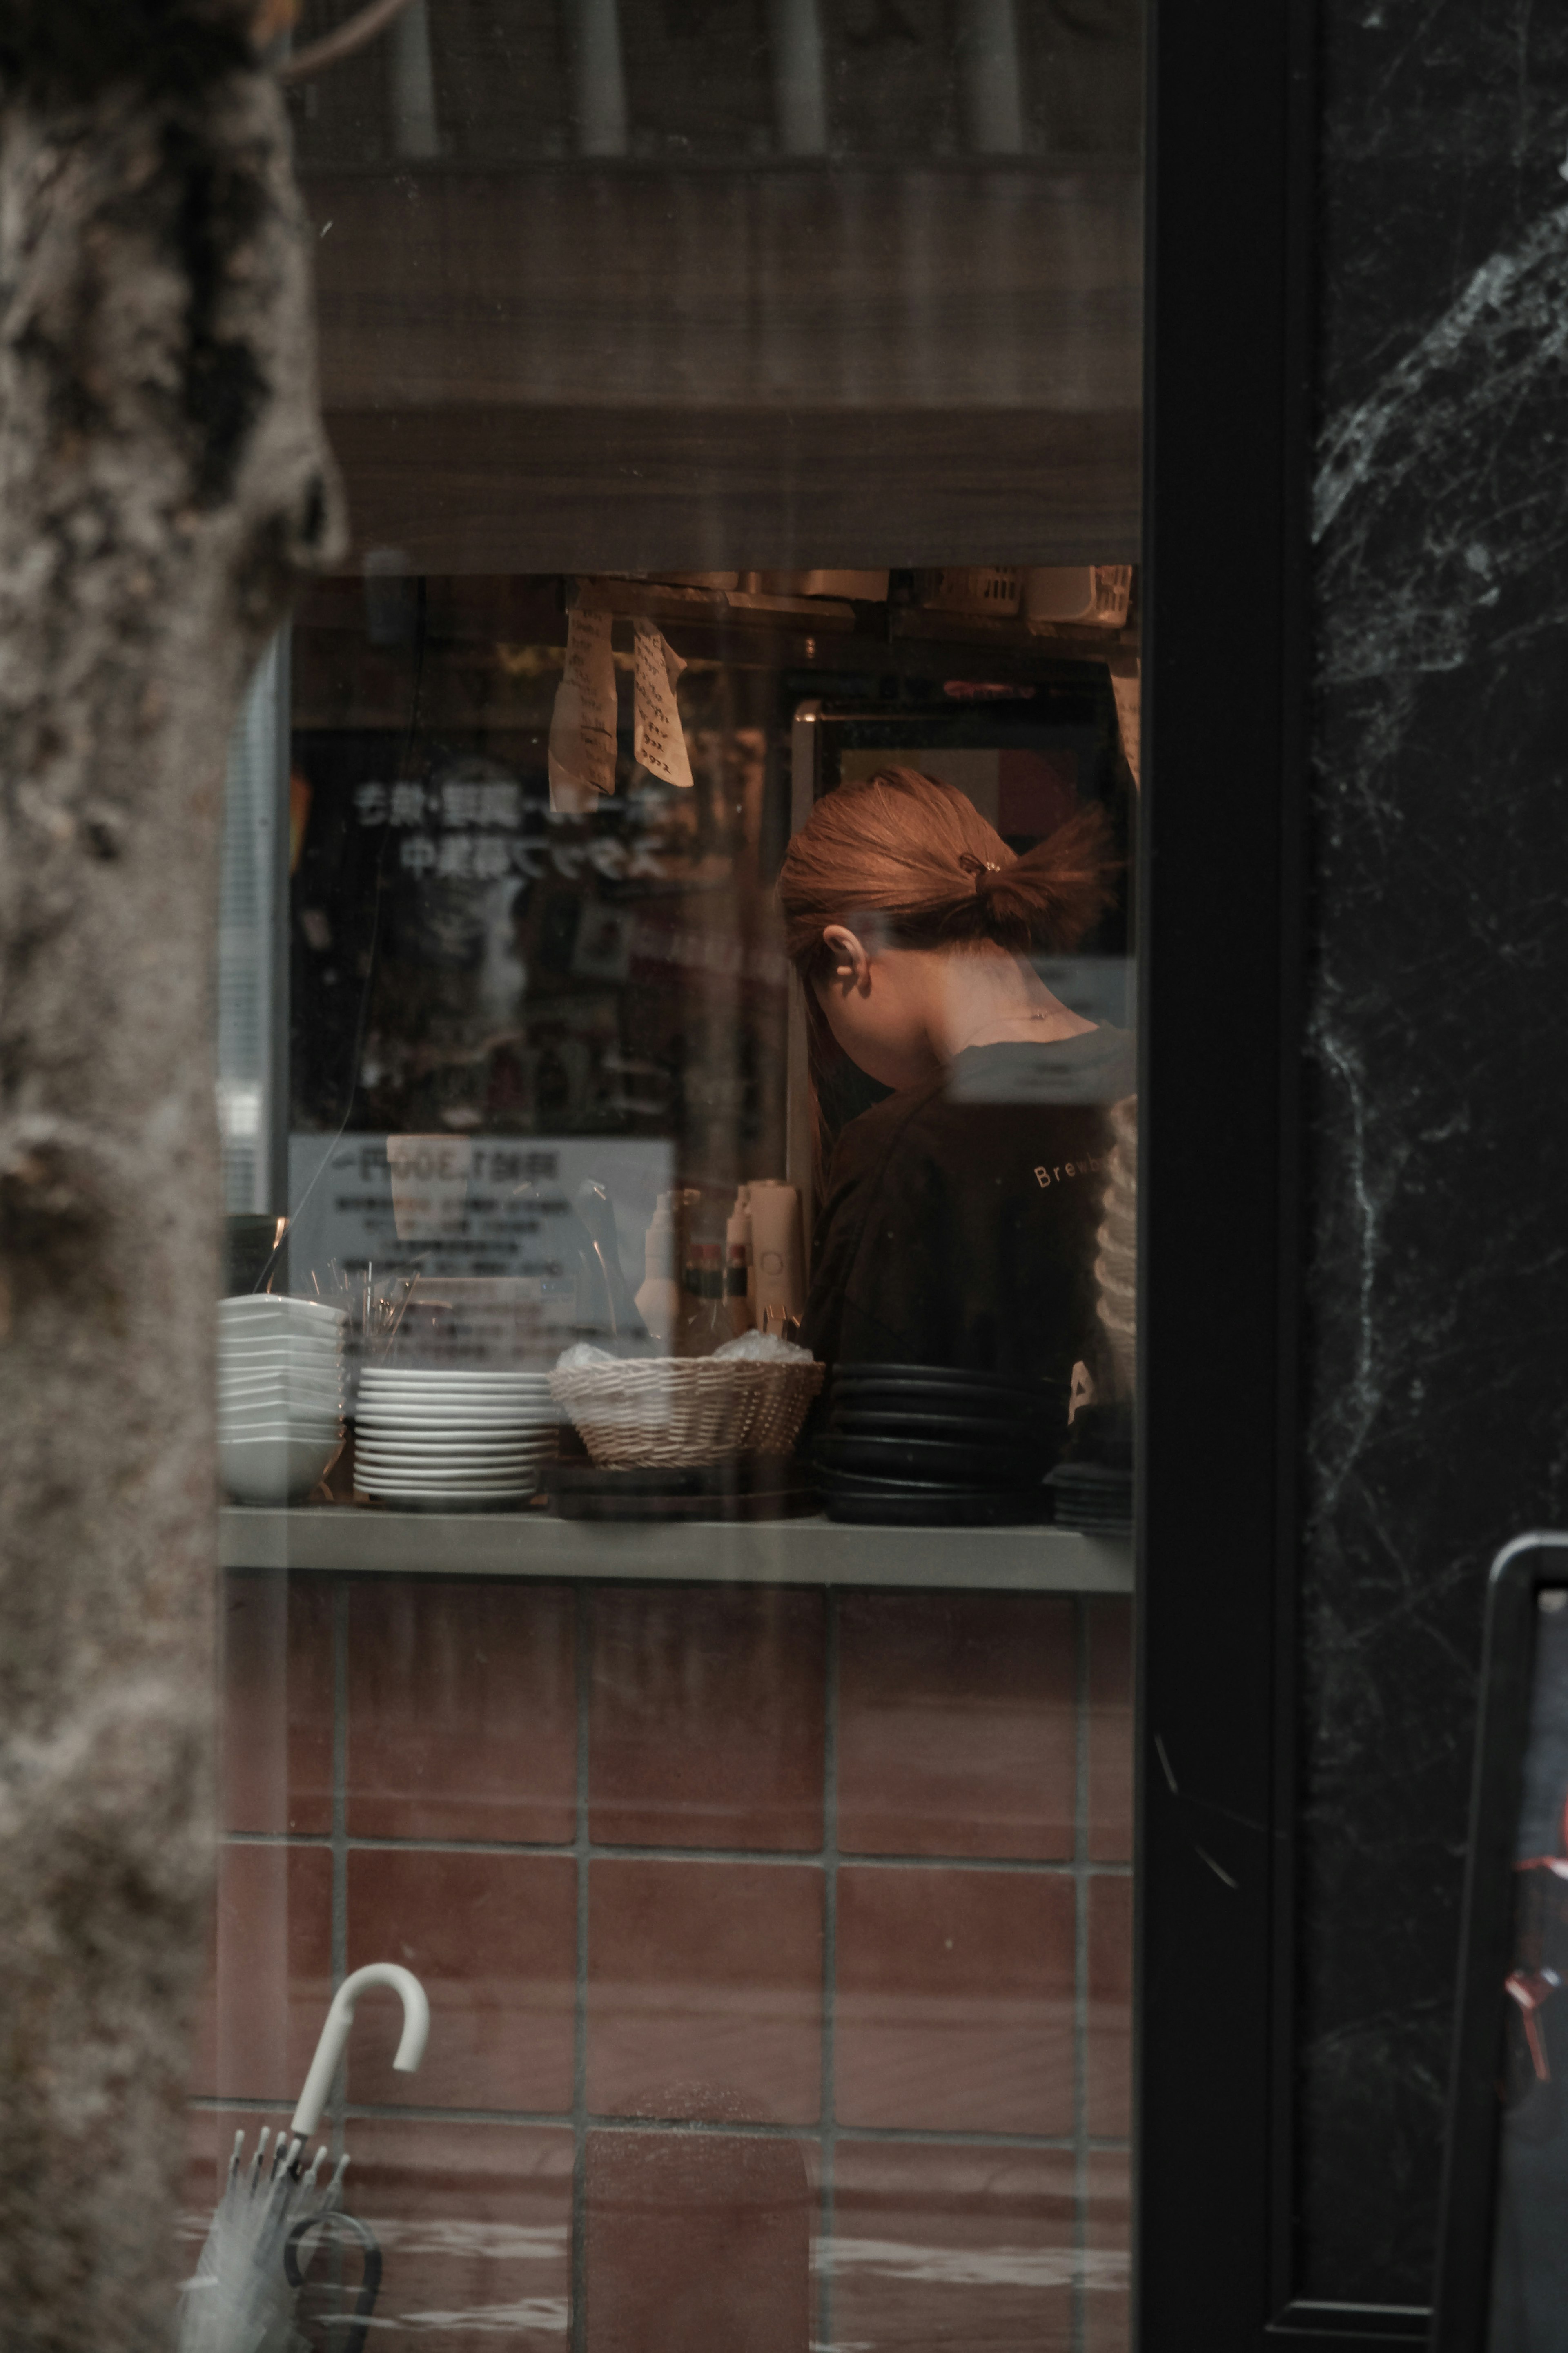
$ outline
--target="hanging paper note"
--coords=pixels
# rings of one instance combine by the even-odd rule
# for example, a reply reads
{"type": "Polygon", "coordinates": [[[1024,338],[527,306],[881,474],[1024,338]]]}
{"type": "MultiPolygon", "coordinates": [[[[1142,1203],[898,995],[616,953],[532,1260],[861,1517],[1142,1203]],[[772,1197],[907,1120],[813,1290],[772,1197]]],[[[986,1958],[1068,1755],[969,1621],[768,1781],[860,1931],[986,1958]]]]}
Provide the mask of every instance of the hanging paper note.
{"type": "Polygon", "coordinates": [[[634,750],[637,760],[647,772],[674,786],[689,788],[693,782],[674,685],[685,663],[671,651],[655,624],[638,617],[635,623],[634,681],[635,685],[634,750]]]}
{"type": "Polygon", "coordinates": [[[1111,682],[1122,748],[1136,786],[1141,784],[1141,665],[1137,657],[1122,657],[1111,663],[1111,682]]]}
{"type": "Polygon", "coordinates": [[[594,808],[599,796],[615,790],[616,744],[616,696],[611,646],[611,616],[608,612],[573,610],[569,616],[565,670],[555,697],[549,740],[548,765],[551,807],[561,813],[582,814],[594,808]]]}

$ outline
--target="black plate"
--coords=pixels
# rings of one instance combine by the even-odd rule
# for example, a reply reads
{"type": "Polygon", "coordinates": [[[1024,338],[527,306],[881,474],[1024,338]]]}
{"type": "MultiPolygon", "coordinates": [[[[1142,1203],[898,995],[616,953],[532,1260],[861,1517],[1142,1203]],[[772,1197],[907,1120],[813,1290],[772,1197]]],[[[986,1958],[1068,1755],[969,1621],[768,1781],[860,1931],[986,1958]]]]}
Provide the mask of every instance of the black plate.
{"type": "Polygon", "coordinates": [[[906,1410],[890,1405],[863,1404],[847,1398],[836,1400],[828,1418],[828,1432],[837,1436],[896,1438],[911,1443],[929,1440],[972,1446],[993,1444],[1013,1451],[1047,1445],[1054,1454],[1060,1441],[1060,1433],[1049,1423],[996,1414],[993,1409],[971,1413],[927,1409],[924,1405],[906,1410]]]}
{"type": "Polygon", "coordinates": [[[905,1382],[835,1380],[828,1396],[833,1413],[889,1412],[915,1412],[987,1423],[1066,1426],[1067,1400],[1011,1390],[955,1389],[938,1378],[928,1377],[905,1382]]]}
{"type": "Polygon", "coordinates": [[[855,1482],[837,1482],[824,1493],[824,1508],[829,1520],[863,1525],[919,1526],[1021,1526],[1048,1524],[1049,1513],[1041,1490],[1016,1493],[937,1488],[899,1487],[891,1482],[875,1485],[855,1482]]]}
{"type": "Polygon", "coordinates": [[[816,1440],[814,1451],[816,1463],[832,1472],[891,1479],[911,1478],[923,1482],[1019,1488],[1041,1482],[1044,1465],[1031,1461],[1029,1449],[832,1433],[816,1440]]]}
{"type": "Polygon", "coordinates": [[[1026,1398],[1048,1397],[1055,1393],[1049,1384],[1011,1380],[1001,1375],[970,1369],[941,1366],[849,1362],[835,1366],[834,1380],[845,1383],[876,1382],[879,1383],[935,1382],[957,1390],[992,1390],[1026,1398]]]}

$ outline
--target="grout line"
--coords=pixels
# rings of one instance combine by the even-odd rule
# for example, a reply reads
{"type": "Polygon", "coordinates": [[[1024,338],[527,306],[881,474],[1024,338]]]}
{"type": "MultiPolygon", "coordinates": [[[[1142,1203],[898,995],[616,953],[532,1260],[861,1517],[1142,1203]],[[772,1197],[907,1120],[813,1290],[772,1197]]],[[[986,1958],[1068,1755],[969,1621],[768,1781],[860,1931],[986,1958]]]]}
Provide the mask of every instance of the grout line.
{"type": "MultiPolygon", "coordinates": [[[[881,2145],[1001,2147],[1069,2153],[1076,2147],[1073,2137],[933,2129],[845,2126],[833,2127],[832,2140],[881,2145]]],[[[592,2117],[594,2130],[631,2134],[672,2133],[715,2137],[730,2136],[802,2142],[822,2137],[820,2126],[721,2120],[605,2116],[592,2117]]]]}
{"type": "Polygon", "coordinates": [[[1089,2179],[1088,2146],[1089,1898],[1090,1617],[1089,1603],[1080,1596],[1074,1602],[1075,1676],[1075,1867],[1074,2109],[1075,2124],[1074,2265],[1071,2327],[1074,2353],[1084,2353],[1087,2331],[1086,2293],[1089,2179]]]}
{"type": "MultiPolygon", "coordinates": [[[[820,2168],[818,2235],[822,2247],[830,2249],[835,2232],[837,2134],[836,2100],[837,1948],[838,1869],[839,1598],[836,1590],[826,1596],[824,1717],[823,1954],[821,2081],[819,2109],[820,2168]]],[[[814,2324],[814,2341],[823,2353],[830,2353],[834,2344],[833,2274],[830,2262],[816,2265],[817,2308],[814,2324]]]]}
{"type": "MultiPolygon", "coordinates": [[[[1070,1859],[1047,1861],[953,1855],[863,1853],[836,1849],[789,1850],[605,1844],[581,1839],[547,1842],[467,1841],[433,1838],[399,1839],[349,1835],[340,1841],[345,1852],[445,1852],[552,1857],[588,1856],[595,1860],[762,1864],[773,1867],[805,1866],[908,1871],[938,1870],[1064,1877],[1131,1877],[1131,1863],[1070,1859]]],[[[225,1843],[238,1845],[336,1846],[336,1833],[226,1831],[225,1843]]]]}
{"type": "Polygon", "coordinates": [[[576,1720],[574,1867],[576,1877],[576,1903],[574,2007],[573,2113],[574,2155],[570,2252],[569,2325],[571,2353],[584,2353],[586,2339],[586,2296],[587,2021],[586,2007],[590,1884],[589,1856],[590,1747],[593,1601],[587,1588],[579,1588],[574,1599],[576,1720]]]}
{"type": "MultiPolygon", "coordinates": [[[[1075,2137],[1000,2133],[977,2130],[846,2126],[835,2128],[834,2140],[880,2145],[1015,2148],[1071,2154],[1078,2146],[1075,2137]]],[[[342,2112],[348,2122],[386,2120],[574,2131],[578,2122],[573,2112],[521,2111],[350,2102],[342,2112]]],[[[589,2113],[581,2121],[595,2132],[731,2137],[804,2143],[821,2138],[820,2126],[669,2117],[633,2117],[589,2113]]],[[[291,2099],[197,2094],[186,2104],[195,2110],[219,2115],[289,2115],[295,2104],[291,2099]]],[[[1090,2137],[1086,2145],[1091,2152],[1122,2154],[1131,2147],[1127,2137],[1090,2137]]]]}
{"type": "Polygon", "coordinates": [[[331,1831],[317,1833],[280,1832],[253,1832],[226,1831],[222,1835],[222,1843],[228,1846],[274,1846],[316,1848],[334,1851],[337,1842],[331,1831]]]}

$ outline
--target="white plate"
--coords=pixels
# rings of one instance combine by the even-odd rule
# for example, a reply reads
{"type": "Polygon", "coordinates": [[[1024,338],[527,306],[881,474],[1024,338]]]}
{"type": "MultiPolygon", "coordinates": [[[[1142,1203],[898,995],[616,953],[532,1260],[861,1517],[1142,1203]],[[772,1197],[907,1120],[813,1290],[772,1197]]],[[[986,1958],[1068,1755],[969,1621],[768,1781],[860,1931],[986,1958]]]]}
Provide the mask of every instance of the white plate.
{"type": "Polygon", "coordinates": [[[542,1467],[537,1461],[507,1460],[464,1462],[431,1462],[363,1457],[355,1452],[356,1472],[362,1470],[367,1474],[411,1480],[416,1483],[427,1477],[433,1483],[443,1483],[451,1475],[468,1482],[486,1483],[489,1479],[532,1478],[542,1467]]]}
{"type": "Polygon", "coordinates": [[[414,1382],[452,1386],[495,1382],[548,1389],[550,1375],[502,1366],[474,1366],[456,1368],[435,1366],[395,1366],[373,1363],[366,1366],[365,1377],[395,1385],[414,1382]]]}
{"type": "Polygon", "coordinates": [[[369,1388],[360,1380],[360,1396],[378,1412],[388,1414],[412,1414],[427,1410],[436,1414],[530,1414],[538,1421],[555,1421],[555,1409],[546,1398],[512,1398],[501,1388],[468,1388],[458,1396],[450,1388],[369,1388]]]}
{"type": "Polygon", "coordinates": [[[447,1386],[426,1381],[389,1384],[377,1379],[372,1373],[361,1372],[360,1382],[363,1393],[390,1404],[405,1404],[415,1401],[462,1405],[488,1399],[546,1411],[552,1404],[549,1391],[503,1383],[475,1383],[447,1386]]]}
{"type": "Polygon", "coordinates": [[[343,1384],[339,1376],[291,1367],[285,1367],[249,1373],[219,1374],[218,1395],[255,1394],[265,1390],[291,1390],[297,1393],[310,1393],[337,1398],[342,1395],[343,1384]]]}
{"type": "Polygon", "coordinates": [[[427,1492],[405,1491],[383,1493],[367,1490],[360,1491],[373,1500],[404,1511],[447,1514],[469,1512],[501,1513],[530,1504],[531,1496],[523,1491],[508,1489],[458,1495],[427,1492]]]}
{"type": "Polygon", "coordinates": [[[374,1481],[359,1482],[359,1492],[393,1500],[459,1502],[483,1500],[527,1500],[538,1490],[528,1482],[466,1488],[400,1484],[374,1481]]]}
{"type": "Polygon", "coordinates": [[[358,1443],[368,1451],[428,1455],[434,1458],[464,1451],[489,1455],[500,1453],[539,1455],[554,1450],[538,1436],[506,1432],[496,1434],[472,1433],[431,1437],[415,1434],[368,1430],[362,1428],[357,1432],[358,1443]]]}
{"type": "Polygon", "coordinates": [[[384,1423],[391,1429],[410,1430],[427,1425],[434,1436],[444,1437],[453,1430],[466,1427],[507,1429],[542,1436],[558,1427],[554,1417],[531,1409],[486,1403],[462,1409],[442,1406],[388,1406],[384,1400],[366,1398],[361,1391],[356,1410],[361,1420],[384,1423]]]}

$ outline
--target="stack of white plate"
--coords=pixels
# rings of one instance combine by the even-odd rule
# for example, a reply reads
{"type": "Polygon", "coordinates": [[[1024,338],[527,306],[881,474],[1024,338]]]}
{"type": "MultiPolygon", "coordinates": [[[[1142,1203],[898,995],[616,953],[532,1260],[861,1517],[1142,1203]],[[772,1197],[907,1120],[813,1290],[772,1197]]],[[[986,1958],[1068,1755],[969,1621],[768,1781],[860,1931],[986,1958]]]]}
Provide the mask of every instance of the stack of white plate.
{"type": "Polygon", "coordinates": [[[356,1419],[355,1485],[374,1499],[427,1508],[501,1508],[530,1498],[538,1488],[541,1461],[554,1451],[555,1416],[546,1372],[366,1367],[360,1377],[356,1419]]]}
{"type": "Polygon", "coordinates": [[[342,1312],[314,1302],[275,1294],[247,1294],[223,1301],[219,1307],[218,1408],[220,1467],[225,1486],[238,1501],[283,1504],[309,1493],[333,1461],[343,1442],[343,1347],[348,1318],[342,1312]]]}

